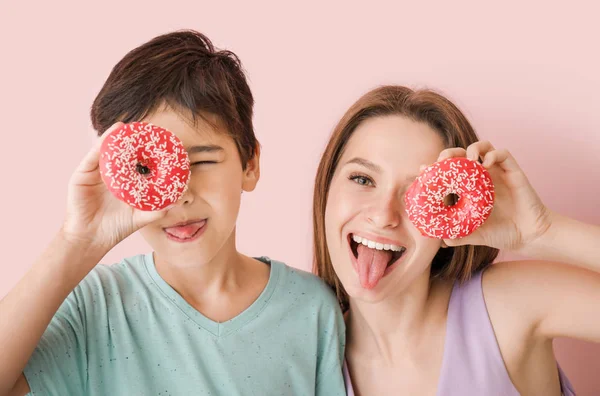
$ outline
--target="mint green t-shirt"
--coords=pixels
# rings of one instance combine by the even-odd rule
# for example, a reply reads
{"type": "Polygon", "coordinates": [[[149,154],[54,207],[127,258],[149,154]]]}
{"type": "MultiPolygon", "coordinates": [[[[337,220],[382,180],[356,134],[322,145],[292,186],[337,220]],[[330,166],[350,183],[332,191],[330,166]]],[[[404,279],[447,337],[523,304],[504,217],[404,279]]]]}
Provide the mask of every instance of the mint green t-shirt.
{"type": "Polygon", "coordinates": [[[111,266],[99,265],[78,285],[61,306],[40,341],[24,371],[33,395],[96,395],[101,396],[132,395],[256,395],[346,396],[342,370],[345,338],[344,320],[333,292],[319,279],[313,275],[267,258],[260,259],[271,267],[268,283],[259,298],[243,312],[229,321],[217,323],[204,316],[190,305],[160,277],[155,268],[152,253],[133,257],[111,266]]]}

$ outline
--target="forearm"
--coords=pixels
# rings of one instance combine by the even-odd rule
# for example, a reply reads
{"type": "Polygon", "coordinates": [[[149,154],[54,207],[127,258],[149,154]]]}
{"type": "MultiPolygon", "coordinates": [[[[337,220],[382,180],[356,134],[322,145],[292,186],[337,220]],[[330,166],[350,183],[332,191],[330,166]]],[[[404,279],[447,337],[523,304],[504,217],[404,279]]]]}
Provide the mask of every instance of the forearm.
{"type": "Polygon", "coordinates": [[[546,232],[526,247],[524,253],[530,257],[543,260],[563,262],[579,266],[600,273],[600,226],[585,223],[554,213],[551,216],[552,220],[550,226],[546,232]]]}
{"type": "Polygon", "coordinates": [[[3,394],[13,387],[26,365],[30,357],[52,318],[68,295],[103,256],[105,252],[87,245],[67,240],[59,233],[27,273],[0,303],[0,365],[0,394],[3,394]]]}

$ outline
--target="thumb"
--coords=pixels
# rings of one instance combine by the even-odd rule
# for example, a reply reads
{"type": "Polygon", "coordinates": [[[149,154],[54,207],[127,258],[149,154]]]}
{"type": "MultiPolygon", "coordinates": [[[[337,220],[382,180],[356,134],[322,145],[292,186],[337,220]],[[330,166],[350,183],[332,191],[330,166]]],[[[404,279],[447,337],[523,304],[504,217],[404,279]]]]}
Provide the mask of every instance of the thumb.
{"type": "Polygon", "coordinates": [[[161,219],[165,217],[169,210],[173,208],[176,204],[172,204],[163,209],[154,211],[142,211],[134,209],[136,217],[137,222],[140,228],[153,222],[161,219]]]}

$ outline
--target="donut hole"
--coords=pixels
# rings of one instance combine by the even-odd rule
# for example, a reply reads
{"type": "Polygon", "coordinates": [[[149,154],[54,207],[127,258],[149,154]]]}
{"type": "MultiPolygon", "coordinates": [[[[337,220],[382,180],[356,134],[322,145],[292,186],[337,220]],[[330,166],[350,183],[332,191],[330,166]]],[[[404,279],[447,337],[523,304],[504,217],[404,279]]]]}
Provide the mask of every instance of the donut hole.
{"type": "Polygon", "coordinates": [[[449,193],[444,199],[444,205],[449,207],[457,204],[460,198],[460,196],[454,193],[449,193]]]}
{"type": "Polygon", "coordinates": [[[137,173],[138,173],[144,177],[150,177],[152,172],[150,167],[142,163],[137,163],[135,168],[137,173]]]}

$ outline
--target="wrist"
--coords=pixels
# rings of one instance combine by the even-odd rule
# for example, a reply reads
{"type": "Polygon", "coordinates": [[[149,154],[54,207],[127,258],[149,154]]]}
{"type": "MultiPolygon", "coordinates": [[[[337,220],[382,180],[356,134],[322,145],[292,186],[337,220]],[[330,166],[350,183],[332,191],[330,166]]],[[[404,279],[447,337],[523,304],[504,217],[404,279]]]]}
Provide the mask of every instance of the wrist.
{"type": "Polygon", "coordinates": [[[107,243],[97,240],[96,236],[97,232],[83,232],[71,229],[66,222],[61,227],[56,238],[56,242],[65,245],[64,247],[70,250],[80,251],[90,255],[99,255],[103,256],[111,250],[113,246],[108,246],[107,243]]]}
{"type": "Polygon", "coordinates": [[[93,239],[67,232],[64,228],[61,228],[52,242],[51,249],[56,252],[60,252],[64,259],[57,261],[57,264],[67,267],[64,269],[72,270],[74,266],[78,269],[87,270],[86,273],[92,268],[109,252],[111,248],[95,241],[93,239]]]}
{"type": "Polygon", "coordinates": [[[558,214],[546,208],[544,208],[538,220],[538,223],[533,234],[523,247],[523,253],[531,258],[544,259],[552,259],[554,247],[556,246],[556,240],[555,229],[560,228],[558,224],[561,222],[561,216],[558,214]]]}

